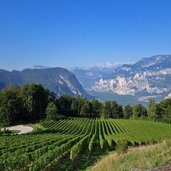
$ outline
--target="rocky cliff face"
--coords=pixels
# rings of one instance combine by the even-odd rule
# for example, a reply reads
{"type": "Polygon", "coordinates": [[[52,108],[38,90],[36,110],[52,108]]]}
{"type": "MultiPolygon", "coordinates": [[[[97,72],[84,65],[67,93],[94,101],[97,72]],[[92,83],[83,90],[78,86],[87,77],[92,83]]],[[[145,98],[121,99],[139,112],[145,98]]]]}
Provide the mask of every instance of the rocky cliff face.
{"type": "Polygon", "coordinates": [[[57,68],[37,69],[26,69],[20,72],[21,71],[13,71],[11,72],[3,70],[0,70],[0,88],[1,90],[4,86],[16,84],[17,85],[22,85],[28,83],[37,83],[41,84],[46,88],[47,88],[55,93],[56,93],[57,96],[60,96],[65,94],[73,96],[77,96],[78,95],[89,98],[90,97],[82,87],[81,85],[76,78],[74,74],[63,68],[58,68],[57,66],[57,68]]]}
{"type": "Polygon", "coordinates": [[[148,98],[153,97],[159,97],[163,98],[171,93],[171,55],[159,55],[157,56],[153,56],[149,58],[144,58],[134,64],[128,64],[122,65],[112,70],[108,75],[103,77],[103,74],[100,79],[97,75],[98,79],[93,82],[88,88],[89,91],[99,93],[113,93],[119,95],[128,95],[137,96],[138,100],[141,101],[146,101],[148,98]]]}

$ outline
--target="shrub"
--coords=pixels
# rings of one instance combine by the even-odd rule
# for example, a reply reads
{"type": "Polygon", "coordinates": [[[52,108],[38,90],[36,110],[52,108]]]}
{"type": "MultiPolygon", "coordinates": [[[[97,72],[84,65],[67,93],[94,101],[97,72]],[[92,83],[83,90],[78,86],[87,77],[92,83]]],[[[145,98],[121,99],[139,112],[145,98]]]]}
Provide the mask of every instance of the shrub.
{"type": "Polygon", "coordinates": [[[119,154],[127,152],[129,144],[130,143],[126,140],[120,140],[117,145],[117,151],[119,154]]]}

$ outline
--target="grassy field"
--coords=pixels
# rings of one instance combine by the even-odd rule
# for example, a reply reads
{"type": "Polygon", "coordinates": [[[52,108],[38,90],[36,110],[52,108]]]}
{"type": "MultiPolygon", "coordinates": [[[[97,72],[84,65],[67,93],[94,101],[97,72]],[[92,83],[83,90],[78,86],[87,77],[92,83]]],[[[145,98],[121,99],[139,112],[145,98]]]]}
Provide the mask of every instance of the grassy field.
{"type": "MultiPolygon", "coordinates": [[[[4,136],[0,136],[0,170],[30,170],[34,171],[45,170],[86,170],[86,168],[96,162],[100,156],[107,154],[112,151],[117,151],[118,154],[126,152],[128,147],[147,145],[163,141],[163,139],[168,139],[171,134],[171,125],[162,123],[156,123],[148,121],[138,120],[125,120],[103,119],[77,118],[70,118],[57,121],[45,121],[42,123],[35,126],[35,131],[31,134],[26,135],[4,136]]],[[[125,165],[122,167],[128,167],[129,160],[137,160],[138,155],[125,157],[123,160],[122,156],[128,155],[127,153],[123,154],[121,156],[114,165],[119,166],[121,162],[125,161],[125,165]]],[[[155,150],[157,154],[161,155],[161,151],[155,150]]],[[[150,153],[146,155],[153,159],[150,153]]],[[[169,146],[171,144],[165,143],[169,146]]]]}
{"type": "Polygon", "coordinates": [[[121,154],[116,153],[116,152],[104,157],[104,158],[100,160],[92,167],[87,169],[87,171],[108,171],[112,170],[121,171],[130,171],[133,169],[139,169],[144,170],[151,169],[170,163],[171,159],[171,140],[167,140],[160,143],[154,144],[156,145],[151,145],[138,147],[130,148],[127,153],[121,154]]]}

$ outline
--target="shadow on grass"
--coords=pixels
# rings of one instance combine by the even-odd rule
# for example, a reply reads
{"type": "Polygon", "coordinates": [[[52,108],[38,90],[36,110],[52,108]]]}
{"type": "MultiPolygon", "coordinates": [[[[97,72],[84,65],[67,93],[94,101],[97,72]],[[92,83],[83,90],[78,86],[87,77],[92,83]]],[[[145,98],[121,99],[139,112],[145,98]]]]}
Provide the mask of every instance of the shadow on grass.
{"type": "Polygon", "coordinates": [[[85,170],[89,167],[91,166],[99,159],[103,156],[108,154],[109,152],[115,150],[110,150],[106,145],[102,151],[99,146],[96,143],[96,145],[93,152],[90,152],[86,144],[84,148],[83,148],[79,155],[76,159],[72,161],[70,158],[70,152],[63,156],[61,160],[52,167],[51,167],[49,171],[78,171],[85,170]]]}
{"type": "Polygon", "coordinates": [[[86,170],[86,169],[94,164],[99,159],[103,156],[109,154],[109,152],[114,150],[115,149],[111,150],[107,148],[106,148],[102,150],[101,151],[100,147],[96,147],[93,152],[90,152],[87,147],[86,149],[85,149],[81,152],[79,157],[74,161],[73,160],[72,167],[70,170],[73,171],[77,171],[86,170]]]}

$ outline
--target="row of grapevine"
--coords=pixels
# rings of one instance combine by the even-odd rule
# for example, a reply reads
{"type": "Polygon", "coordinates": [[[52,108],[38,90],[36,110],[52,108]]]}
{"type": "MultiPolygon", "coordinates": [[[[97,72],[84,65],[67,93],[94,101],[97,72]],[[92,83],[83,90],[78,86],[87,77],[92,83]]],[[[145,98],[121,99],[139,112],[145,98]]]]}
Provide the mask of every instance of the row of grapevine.
{"type": "Polygon", "coordinates": [[[98,141],[97,137],[98,139],[97,134],[98,136],[98,122],[94,121],[94,129],[95,129],[94,133],[89,142],[88,148],[90,152],[92,152],[96,144],[96,141],[98,141]]]}
{"type": "MultiPolygon", "coordinates": [[[[79,118],[72,118],[74,119],[69,119],[67,120],[68,126],[67,124],[67,129],[68,131],[71,127],[68,125],[73,125],[73,127],[72,131],[68,132],[65,131],[64,133],[71,133],[71,132],[76,134],[87,134],[87,133],[90,128],[90,123],[96,125],[98,125],[98,134],[96,130],[94,133],[95,135],[91,137],[90,141],[91,143],[89,144],[92,144],[92,141],[98,141],[94,139],[98,139],[101,149],[103,149],[106,142],[111,149],[115,143],[117,144],[122,140],[126,140],[133,144],[138,143],[138,144],[151,142],[161,138],[161,137],[165,137],[169,135],[170,133],[170,126],[167,130],[168,125],[167,124],[163,124],[146,121],[127,120],[123,120],[103,119],[94,119],[94,123],[93,121],[92,123],[93,119],[79,118]],[[81,129],[75,129],[79,128],[74,125],[82,125],[78,127],[81,129]],[[160,127],[164,127],[161,130],[160,127]],[[144,130],[149,129],[146,131],[144,130]],[[86,123],[85,125],[83,124],[86,123]]],[[[90,150],[92,145],[91,146],[87,148],[89,148],[90,150]]]]}
{"type": "Polygon", "coordinates": [[[73,146],[70,152],[70,159],[73,160],[77,157],[83,148],[83,147],[88,139],[89,137],[89,135],[88,135],[84,137],[78,142],[78,143],[73,146]]]}
{"type": "Polygon", "coordinates": [[[42,123],[42,124],[47,131],[35,134],[24,135],[6,136],[0,136],[0,170],[28,170],[32,171],[41,170],[56,170],[56,166],[62,161],[68,160],[72,164],[77,158],[81,157],[82,153],[89,151],[92,155],[94,151],[100,148],[101,151],[110,149],[114,149],[114,144],[118,145],[122,140],[126,140],[132,144],[137,144],[148,143],[160,140],[170,136],[171,134],[171,126],[168,124],[149,122],[151,121],[133,120],[125,120],[103,119],[95,118],[97,119],[83,118],[69,118],[67,119],[63,119],[56,121],[46,121],[42,123]]]}

